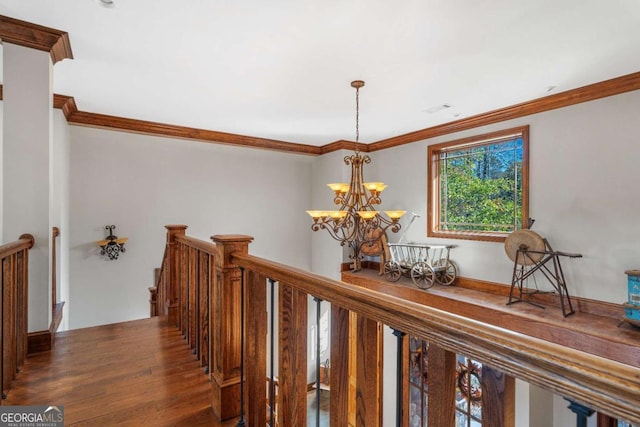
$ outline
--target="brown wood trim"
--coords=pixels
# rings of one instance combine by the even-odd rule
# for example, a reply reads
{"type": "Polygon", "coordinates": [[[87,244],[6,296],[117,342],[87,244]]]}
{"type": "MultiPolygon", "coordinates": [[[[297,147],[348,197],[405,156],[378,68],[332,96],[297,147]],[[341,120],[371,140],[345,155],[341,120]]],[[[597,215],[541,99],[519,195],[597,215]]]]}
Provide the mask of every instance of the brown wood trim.
{"type": "Polygon", "coordinates": [[[192,237],[185,235],[176,235],[176,241],[185,245],[191,248],[199,249],[198,250],[210,255],[215,256],[217,252],[216,245],[213,243],[205,241],[192,237]]]}
{"type": "Polygon", "coordinates": [[[56,304],[53,311],[52,315],[52,319],[49,330],[52,334],[56,333],[62,320],[63,316],[63,309],[65,302],[63,301],[56,304]]]}
{"type": "MultiPolygon", "coordinates": [[[[363,152],[372,152],[487,125],[616,95],[640,89],[640,72],[630,74],[541,98],[416,131],[368,144],[359,143],[358,148],[363,152]]],[[[309,155],[321,155],[344,149],[351,150],[355,149],[355,142],[341,140],[321,146],[315,146],[221,132],[139,120],[87,112],[78,111],[74,98],[62,95],[54,95],[54,106],[62,109],[69,123],[94,127],[110,128],[137,133],[194,140],[309,155]]],[[[0,85],[0,99],[2,99],[2,89],[0,85]]]]}
{"type": "Polygon", "coordinates": [[[428,392],[427,396],[428,402],[428,408],[439,408],[435,411],[427,411],[428,425],[441,426],[452,426],[455,424],[456,392],[456,353],[445,350],[436,344],[429,343],[428,351],[426,356],[428,360],[428,373],[427,378],[428,392]]]}
{"type": "MultiPolygon", "coordinates": [[[[625,329],[619,333],[621,342],[614,342],[611,337],[589,335],[578,338],[582,331],[555,327],[555,333],[564,330],[575,337],[559,343],[548,323],[537,321],[521,322],[531,334],[513,330],[510,326],[516,315],[502,310],[499,317],[493,316],[502,325],[494,325],[484,320],[471,318],[460,310],[469,308],[471,304],[451,303],[447,309],[429,306],[436,300],[435,287],[424,293],[423,301],[417,302],[342,282],[328,279],[319,275],[236,251],[230,256],[235,265],[254,271],[278,281],[291,284],[296,289],[385,324],[395,329],[437,344],[447,350],[464,354],[479,361],[487,363],[507,374],[542,387],[553,392],[581,402],[589,402],[594,410],[616,415],[635,423],[640,423],[636,396],[640,395],[640,379],[637,374],[640,357],[640,348],[637,344],[638,332],[625,329]]],[[[476,311],[479,316],[491,314],[482,305],[476,311]]],[[[571,321],[584,315],[576,312],[571,321]]],[[[546,316],[554,315],[551,310],[546,310],[546,316]]],[[[395,283],[394,289],[402,288],[395,283]]]]}
{"type": "Polygon", "coordinates": [[[599,412],[598,414],[597,412],[597,427],[617,427],[618,425],[618,420],[607,415],[599,412]]]}
{"type": "Polygon", "coordinates": [[[559,93],[469,117],[382,140],[369,144],[369,152],[386,149],[439,136],[450,134],[487,125],[569,106],[640,89],[640,71],[615,78],[559,93]]]}
{"type": "Polygon", "coordinates": [[[64,95],[54,94],[53,97],[53,102],[54,108],[61,109],[68,122],[70,116],[74,113],[78,111],[75,101],[74,97],[64,95]]]}
{"type": "Polygon", "coordinates": [[[307,367],[307,297],[306,293],[290,286],[284,282],[279,282],[278,305],[279,309],[278,320],[278,356],[279,396],[277,420],[279,425],[288,426],[301,426],[306,424],[307,414],[307,397],[306,393],[307,367]]]}
{"type": "Polygon", "coordinates": [[[73,59],[73,56],[68,33],[66,32],[0,15],[0,38],[2,41],[26,47],[48,52],[50,53],[53,64],[66,58],[73,59]]]}
{"type": "Polygon", "coordinates": [[[330,352],[331,374],[329,379],[331,392],[329,417],[330,415],[330,425],[338,426],[344,425],[345,420],[350,420],[349,407],[350,400],[354,398],[350,393],[350,371],[349,367],[350,351],[350,315],[349,311],[336,305],[331,305],[331,318],[330,325],[331,331],[330,338],[330,352]]]}
{"type": "Polygon", "coordinates": [[[9,243],[0,246],[0,259],[5,258],[13,254],[26,249],[31,249],[36,241],[33,236],[29,234],[25,234],[20,236],[19,240],[9,243]]]}
{"type": "Polygon", "coordinates": [[[60,231],[58,227],[52,227],[51,252],[51,281],[52,309],[55,313],[57,301],[57,250],[56,239],[59,235],[60,231]]]}
{"type": "MultiPolygon", "coordinates": [[[[258,390],[265,387],[265,378],[267,385],[267,393],[258,393],[248,398],[247,409],[249,425],[262,426],[266,425],[271,412],[269,406],[270,399],[266,396],[271,394],[271,380],[267,372],[267,350],[268,322],[267,313],[265,309],[256,310],[256,315],[247,318],[245,355],[249,355],[250,363],[246,363],[246,381],[248,390],[258,390]],[[267,412],[263,409],[267,407],[267,412]]],[[[265,285],[267,278],[250,271],[247,275],[247,280],[245,294],[248,307],[267,307],[267,289],[265,285]]],[[[277,408],[276,401],[276,383],[274,380],[273,384],[274,402],[274,417],[277,408]]]]}
{"type": "Polygon", "coordinates": [[[381,326],[376,321],[361,315],[356,315],[356,361],[355,365],[356,387],[356,425],[378,427],[382,425],[382,406],[381,402],[382,394],[382,358],[381,354],[382,344],[381,326]]]}
{"type": "Polygon", "coordinates": [[[52,320],[48,330],[39,331],[28,333],[27,355],[30,355],[36,353],[48,351],[52,350],[55,340],[55,336],[63,317],[63,309],[65,302],[61,302],[55,305],[55,308],[52,314],[52,320]]]}
{"type": "Polygon", "coordinates": [[[355,151],[357,147],[360,152],[370,152],[369,144],[360,143],[356,144],[356,143],[352,141],[343,140],[339,140],[332,143],[327,144],[320,147],[320,154],[325,154],[343,149],[348,150],[355,151]]]}
{"type": "Polygon", "coordinates": [[[447,149],[458,147],[480,146],[491,140],[509,140],[508,136],[521,134],[523,141],[522,178],[522,204],[521,211],[523,228],[527,227],[526,221],[529,216],[529,125],[525,125],[454,140],[428,146],[427,165],[427,186],[428,190],[427,199],[427,236],[432,237],[481,241],[504,242],[509,233],[499,232],[465,231],[444,231],[438,229],[440,209],[440,154],[447,149]]]}
{"type": "Polygon", "coordinates": [[[36,353],[48,351],[52,350],[53,341],[53,337],[52,333],[48,330],[33,332],[28,334],[28,354],[30,355],[36,353]]]}
{"type": "Polygon", "coordinates": [[[316,155],[321,154],[321,147],[262,138],[208,130],[134,119],[80,111],[76,111],[68,117],[68,122],[77,125],[122,130],[137,133],[209,142],[287,152],[299,154],[316,155]]]}

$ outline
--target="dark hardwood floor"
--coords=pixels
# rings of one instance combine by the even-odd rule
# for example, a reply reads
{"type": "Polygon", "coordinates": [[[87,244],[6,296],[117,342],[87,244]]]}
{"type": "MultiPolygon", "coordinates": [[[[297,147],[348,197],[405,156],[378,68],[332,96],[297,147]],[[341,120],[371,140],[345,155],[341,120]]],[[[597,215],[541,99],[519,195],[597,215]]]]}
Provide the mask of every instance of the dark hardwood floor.
{"type": "Polygon", "coordinates": [[[2,405],[64,405],[65,426],[208,426],[235,425],[235,420],[224,424],[217,423],[211,407],[211,386],[209,380],[179,332],[175,328],[167,327],[165,317],[154,318],[65,332],[56,335],[55,348],[51,351],[29,356],[2,405]]]}

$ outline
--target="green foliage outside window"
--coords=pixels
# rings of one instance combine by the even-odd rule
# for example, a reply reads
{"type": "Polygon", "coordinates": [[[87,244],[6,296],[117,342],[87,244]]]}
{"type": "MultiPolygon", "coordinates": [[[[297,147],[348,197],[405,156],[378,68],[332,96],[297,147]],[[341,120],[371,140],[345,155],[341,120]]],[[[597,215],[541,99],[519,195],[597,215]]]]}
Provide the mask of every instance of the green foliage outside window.
{"type": "Polygon", "coordinates": [[[510,232],[520,228],[522,224],[522,180],[523,138],[520,137],[505,141],[442,152],[440,156],[440,230],[457,231],[473,230],[477,231],[510,232]]]}

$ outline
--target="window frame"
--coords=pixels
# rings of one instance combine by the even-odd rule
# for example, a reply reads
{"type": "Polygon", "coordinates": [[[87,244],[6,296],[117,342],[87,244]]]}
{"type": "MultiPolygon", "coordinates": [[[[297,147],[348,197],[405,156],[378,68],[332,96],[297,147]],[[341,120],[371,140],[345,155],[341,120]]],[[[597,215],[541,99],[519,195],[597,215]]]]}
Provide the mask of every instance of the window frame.
{"type": "Polygon", "coordinates": [[[428,148],[427,174],[428,178],[427,211],[427,236],[432,237],[486,241],[503,242],[510,232],[462,230],[440,230],[440,154],[445,151],[449,151],[455,148],[465,148],[493,144],[520,134],[523,140],[522,179],[522,206],[521,210],[522,220],[522,228],[527,228],[527,220],[529,216],[529,125],[521,126],[431,145],[428,148]]]}

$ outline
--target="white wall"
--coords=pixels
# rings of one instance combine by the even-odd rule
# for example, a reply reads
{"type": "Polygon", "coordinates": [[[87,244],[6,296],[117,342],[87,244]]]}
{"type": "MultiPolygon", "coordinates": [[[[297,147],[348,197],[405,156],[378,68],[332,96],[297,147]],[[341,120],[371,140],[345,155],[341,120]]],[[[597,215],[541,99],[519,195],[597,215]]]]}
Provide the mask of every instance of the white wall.
{"type": "Polygon", "coordinates": [[[52,143],[52,65],[49,53],[4,42],[2,51],[3,57],[3,144],[2,183],[3,211],[2,220],[3,242],[15,241],[24,233],[31,233],[35,239],[34,247],[29,252],[29,301],[28,328],[29,332],[47,329],[49,325],[50,298],[49,252],[50,248],[49,207],[50,152],[52,143]]]}
{"type": "MultiPolygon", "coordinates": [[[[50,219],[50,229],[57,226],[60,230],[60,234],[57,239],[57,267],[56,271],[57,297],[58,301],[69,301],[69,295],[69,165],[70,133],[68,124],[64,115],[61,110],[55,109],[53,113],[53,138],[50,156],[50,219]]],[[[68,318],[66,307],[63,313],[63,318],[60,330],[68,329],[68,318]]]]}
{"type": "MultiPolygon", "coordinates": [[[[530,125],[530,214],[536,221],[533,230],[545,237],[556,250],[582,253],[582,259],[561,259],[571,295],[619,303],[626,301],[626,270],[640,266],[640,225],[637,220],[637,213],[640,209],[640,199],[634,197],[640,173],[637,163],[640,153],[637,135],[640,131],[640,91],[637,91],[471,130],[372,153],[379,179],[390,185],[383,194],[384,203],[401,204],[409,211],[414,210],[423,216],[413,224],[406,241],[437,241],[426,237],[426,170],[428,145],[526,124],[530,125]]],[[[507,284],[511,283],[512,264],[505,254],[502,243],[438,239],[457,245],[452,251],[452,259],[458,264],[461,276],[507,284]]]]}
{"type": "Polygon", "coordinates": [[[310,243],[309,218],[304,212],[310,204],[311,157],[166,138],[71,126],[70,251],[70,289],[68,315],[70,329],[149,317],[148,289],[153,283],[153,269],[160,266],[164,248],[166,224],[181,223],[189,225],[188,235],[207,240],[214,234],[238,233],[252,235],[255,239],[249,248],[252,254],[306,269],[310,268],[309,251],[310,243]],[[116,224],[115,235],[129,238],[125,252],[118,260],[109,261],[99,255],[99,249],[94,242],[106,236],[104,228],[106,224],[116,224]]]}

